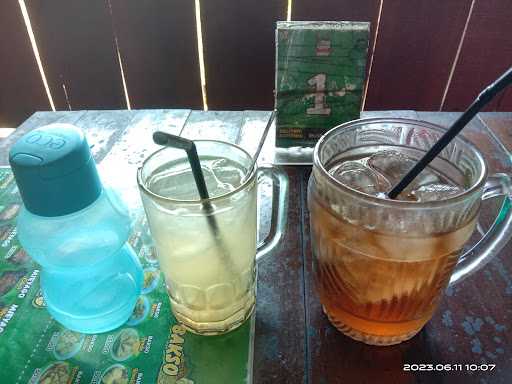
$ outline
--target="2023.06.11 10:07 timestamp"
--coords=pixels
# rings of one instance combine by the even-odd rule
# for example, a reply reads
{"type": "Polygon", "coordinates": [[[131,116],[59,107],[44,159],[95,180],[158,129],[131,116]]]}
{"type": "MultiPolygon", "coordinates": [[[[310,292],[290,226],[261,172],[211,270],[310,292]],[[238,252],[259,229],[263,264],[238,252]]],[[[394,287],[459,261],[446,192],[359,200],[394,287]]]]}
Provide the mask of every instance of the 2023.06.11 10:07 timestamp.
{"type": "Polygon", "coordinates": [[[496,364],[403,364],[403,371],[492,371],[496,366],[496,364]]]}

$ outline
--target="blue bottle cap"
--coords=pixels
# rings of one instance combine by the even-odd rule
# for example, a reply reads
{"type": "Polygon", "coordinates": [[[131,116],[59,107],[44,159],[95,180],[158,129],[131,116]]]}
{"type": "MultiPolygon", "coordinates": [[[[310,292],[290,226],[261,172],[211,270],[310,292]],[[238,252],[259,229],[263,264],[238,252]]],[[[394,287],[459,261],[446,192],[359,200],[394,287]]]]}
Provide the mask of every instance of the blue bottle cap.
{"type": "Polygon", "coordinates": [[[36,215],[51,217],[69,214],[80,210],[88,206],[98,198],[102,189],[100,179],[86,139],[82,131],[73,125],[60,123],[47,125],[29,132],[20,138],[10,149],[9,160],[17,184],[26,209],[36,215]]]}

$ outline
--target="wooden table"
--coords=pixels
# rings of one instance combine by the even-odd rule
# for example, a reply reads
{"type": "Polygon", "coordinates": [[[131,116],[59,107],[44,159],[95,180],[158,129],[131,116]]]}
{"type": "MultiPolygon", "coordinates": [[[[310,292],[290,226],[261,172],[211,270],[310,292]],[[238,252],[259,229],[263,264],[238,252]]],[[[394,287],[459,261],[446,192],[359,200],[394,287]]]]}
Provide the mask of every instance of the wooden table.
{"type": "MultiPolygon", "coordinates": [[[[313,288],[308,213],[306,203],[307,182],[310,166],[284,166],[290,181],[290,193],[287,232],[279,248],[259,263],[254,361],[254,383],[512,383],[512,243],[496,258],[473,276],[446,291],[445,297],[434,317],[419,334],[410,341],[391,347],[373,347],[351,340],[335,330],[324,316],[313,288]],[[403,364],[497,364],[492,372],[473,371],[449,372],[403,371],[403,364]]],[[[157,147],[151,141],[151,132],[158,128],[193,138],[217,138],[237,143],[254,152],[269,112],[256,111],[236,112],[203,112],[184,110],[143,110],[139,111],[109,111],[37,112],[6,139],[0,140],[0,165],[6,165],[9,146],[25,132],[41,125],[53,122],[73,123],[85,130],[102,174],[115,184],[134,183],[136,166],[157,147]]],[[[481,113],[465,129],[463,133],[483,151],[492,172],[512,172],[509,152],[512,148],[512,113],[481,113]]],[[[427,120],[443,126],[449,125],[459,114],[451,113],[403,111],[365,112],[364,117],[389,116],[427,120]]],[[[487,227],[501,202],[496,200],[484,203],[481,225],[487,227]]],[[[264,160],[279,160],[273,148],[270,135],[262,156],[264,160]]]]}

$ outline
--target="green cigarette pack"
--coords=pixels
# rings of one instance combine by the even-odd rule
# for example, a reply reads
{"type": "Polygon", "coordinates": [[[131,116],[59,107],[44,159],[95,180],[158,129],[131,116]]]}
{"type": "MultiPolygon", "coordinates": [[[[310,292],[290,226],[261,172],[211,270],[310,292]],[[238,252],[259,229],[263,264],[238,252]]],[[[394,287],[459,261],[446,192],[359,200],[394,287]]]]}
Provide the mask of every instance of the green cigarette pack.
{"type": "Polygon", "coordinates": [[[360,22],[333,21],[325,22],[308,22],[300,21],[286,22],[278,21],[276,32],[276,97],[275,104],[277,111],[276,134],[276,147],[313,146],[321,135],[331,128],[344,122],[359,118],[365,79],[365,75],[369,38],[370,22],[360,22]]]}

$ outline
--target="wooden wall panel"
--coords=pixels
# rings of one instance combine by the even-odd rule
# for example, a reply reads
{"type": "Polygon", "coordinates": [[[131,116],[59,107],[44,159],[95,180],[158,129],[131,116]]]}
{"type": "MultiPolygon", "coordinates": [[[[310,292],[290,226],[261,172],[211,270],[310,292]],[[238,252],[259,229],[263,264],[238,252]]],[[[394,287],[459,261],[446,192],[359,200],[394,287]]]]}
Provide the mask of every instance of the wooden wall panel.
{"type": "Polygon", "coordinates": [[[512,88],[509,87],[508,89],[504,91],[502,96],[497,107],[497,111],[512,111],[512,88]]]}
{"type": "MultiPolygon", "coordinates": [[[[443,110],[452,111],[462,111],[469,105],[481,90],[512,65],[512,4],[510,0],[475,0],[475,4],[462,47],[460,55],[447,95],[443,110]]],[[[511,111],[512,103],[512,94],[507,92],[506,97],[500,100],[498,96],[489,106],[486,110],[496,110],[499,106],[503,111],[507,107],[511,111]]]]}
{"type": "Polygon", "coordinates": [[[194,0],[111,0],[114,28],[117,36],[122,57],[132,108],[175,108],[179,107],[200,108],[202,104],[195,21],[194,0]]]}
{"type": "Polygon", "coordinates": [[[96,109],[104,109],[125,108],[121,77],[112,34],[111,20],[106,0],[27,0],[26,3],[50,87],[57,109],[96,109]],[[69,106],[62,86],[64,83],[66,88],[69,106]]]}
{"type": "Polygon", "coordinates": [[[313,20],[314,21],[336,20],[341,21],[369,21],[373,23],[376,19],[380,0],[361,0],[357,1],[349,0],[318,0],[314,1],[308,0],[293,0],[292,20],[305,21],[313,20]]]}
{"type": "MultiPolygon", "coordinates": [[[[50,87],[57,109],[110,109],[126,107],[114,37],[117,36],[132,108],[202,108],[195,20],[194,0],[25,0],[29,12],[50,87]],[[62,85],[67,89],[68,101],[62,85]]],[[[433,110],[439,109],[472,0],[431,1],[427,0],[384,0],[365,107],[369,110],[398,109],[433,110]]],[[[275,22],[286,18],[287,0],[262,0],[255,2],[248,0],[202,0],[202,22],[205,51],[208,102],[210,109],[269,109],[273,107],[275,60],[275,22]]],[[[463,110],[482,88],[512,64],[512,39],[510,33],[512,10],[509,0],[474,0],[473,12],[442,110],[463,110]]],[[[0,3],[0,126],[17,126],[34,111],[50,109],[17,1],[9,0],[0,3]]],[[[372,22],[372,37],[375,33],[381,0],[293,0],[292,20],[348,20],[372,22]]],[[[487,110],[512,110],[512,88],[495,99],[487,110]]]]}
{"type": "Polygon", "coordinates": [[[18,2],[10,0],[0,2],[0,127],[17,127],[36,110],[49,110],[50,107],[36,63],[18,2]]]}
{"type": "Polygon", "coordinates": [[[215,0],[202,0],[201,5],[201,11],[205,49],[205,57],[208,104],[211,109],[272,109],[274,100],[275,38],[275,21],[286,19],[286,0],[280,0],[215,0]]]}
{"type": "Polygon", "coordinates": [[[365,109],[373,110],[386,109],[438,110],[467,17],[469,11],[471,0],[432,1],[428,0],[385,0],[381,14],[379,30],[374,56],[365,109]]]}

